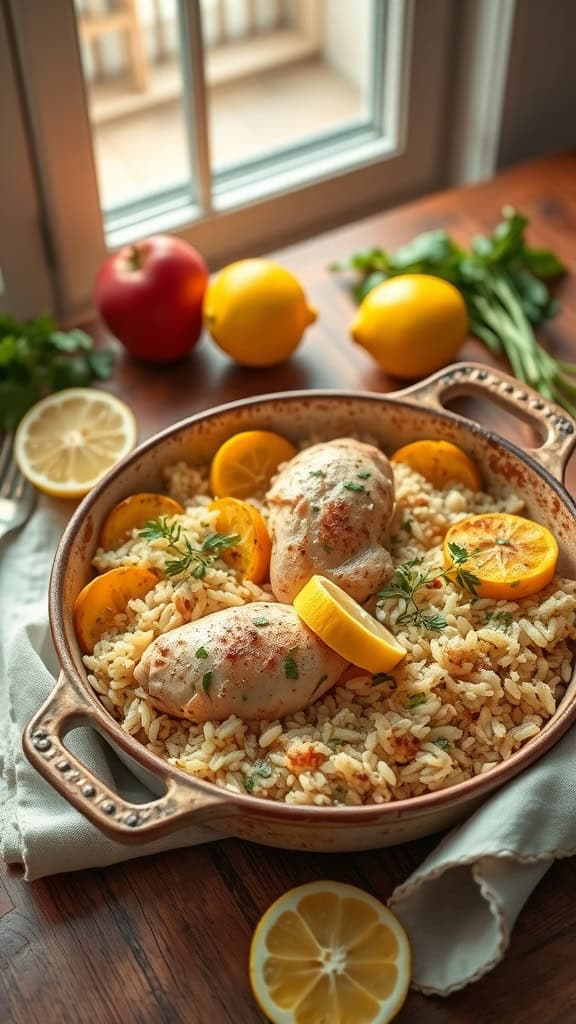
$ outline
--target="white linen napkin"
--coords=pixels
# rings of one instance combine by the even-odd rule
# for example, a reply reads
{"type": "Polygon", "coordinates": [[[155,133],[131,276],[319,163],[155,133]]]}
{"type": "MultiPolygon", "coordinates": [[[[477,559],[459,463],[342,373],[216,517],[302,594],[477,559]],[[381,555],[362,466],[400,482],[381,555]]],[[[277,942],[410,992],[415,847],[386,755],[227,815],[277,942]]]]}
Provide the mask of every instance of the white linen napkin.
{"type": "MultiPolygon", "coordinates": [[[[448,834],[411,877],[394,891],[388,903],[405,925],[413,948],[413,986],[424,992],[446,995],[481,977],[503,958],[517,914],[553,860],[576,852],[576,732],[574,728],[548,755],[486,802],[466,823],[448,834]],[[446,928],[446,906],[450,906],[450,923],[446,928]]],[[[45,498],[24,528],[0,543],[0,855],[7,863],[23,865],[26,880],[83,868],[98,867],[141,856],[221,838],[209,828],[189,828],[143,846],[125,846],[109,840],[62,798],[30,765],[21,751],[21,732],[53,686],[59,671],[47,621],[47,588],[53,554],[71,509],[45,498]]],[[[73,750],[97,775],[132,799],[143,789],[94,731],[85,728],[69,738],[73,750]]]]}

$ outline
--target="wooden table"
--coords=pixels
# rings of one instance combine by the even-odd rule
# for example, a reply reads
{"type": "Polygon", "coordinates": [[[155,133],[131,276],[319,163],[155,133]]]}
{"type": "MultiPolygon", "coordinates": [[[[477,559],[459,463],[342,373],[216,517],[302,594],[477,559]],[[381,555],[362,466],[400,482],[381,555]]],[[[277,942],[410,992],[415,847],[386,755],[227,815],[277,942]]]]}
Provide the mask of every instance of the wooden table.
{"type": "MultiPolygon", "coordinates": [[[[0,1021],[4,1024],[112,1024],[254,1024],[263,1020],[250,995],[246,964],[251,933],[260,915],[276,897],[293,885],[327,877],[359,885],[385,900],[395,885],[406,877],[438,840],[424,840],[393,849],[348,855],[316,855],[269,849],[231,839],[212,845],[160,855],[117,866],[24,884],[17,870],[0,875],[0,1021]]],[[[121,355],[116,377],[108,386],[137,409],[142,438],[197,410],[246,395],[297,388],[322,387],[386,391],[394,385],[346,335],[353,308],[345,290],[325,269],[331,259],[377,243],[392,249],[423,230],[444,226],[464,243],[478,230],[492,229],[504,204],[511,203],[532,217],[531,241],[554,248],[572,273],[558,288],[564,309],[545,332],[554,350],[569,359],[576,357],[576,155],[536,162],[511,170],[478,187],[453,190],[368,219],[275,254],[276,259],[296,272],[321,315],[288,365],[263,372],[238,369],[204,339],[185,364],[155,370],[121,355]]],[[[398,1020],[406,1024],[490,1024],[495,1021],[561,1024],[576,1021],[576,973],[573,966],[576,935],[576,861],[567,860],[554,864],[520,916],[506,960],[485,979],[444,1001],[410,994],[398,1020]]],[[[517,428],[489,409],[490,423],[518,438],[517,428]]],[[[486,360],[482,346],[470,340],[461,356],[486,360]]],[[[568,483],[576,490],[576,477],[571,467],[568,483]]]]}

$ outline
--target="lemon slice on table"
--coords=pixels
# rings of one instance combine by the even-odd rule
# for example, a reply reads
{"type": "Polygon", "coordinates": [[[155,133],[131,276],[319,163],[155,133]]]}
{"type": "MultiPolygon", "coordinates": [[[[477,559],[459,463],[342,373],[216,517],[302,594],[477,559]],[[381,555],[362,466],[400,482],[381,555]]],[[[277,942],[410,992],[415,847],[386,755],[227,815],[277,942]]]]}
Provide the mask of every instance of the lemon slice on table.
{"type": "Polygon", "coordinates": [[[285,438],[273,432],[261,430],[252,430],[235,434],[220,446],[213,458],[210,471],[210,487],[214,497],[248,498],[264,494],[267,489],[280,464],[290,460],[296,453],[296,448],[285,438]]]}
{"type": "Polygon", "coordinates": [[[251,944],[249,966],[252,991],[263,1013],[274,1024],[386,1024],[396,1016],[405,1000],[411,973],[411,951],[405,932],[393,914],[375,898],[354,886],[331,881],[318,881],[289,890],[269,908],[258,924],[251,944]]]}
{"type": "Polygon", "coordinates": [[[23,475],[38,489],[52,496],[66,498],[77,498],[84,495],[122,458],[135,446],[137,434],[136,422],[132,411],[127,405],[108,392],[87,388],[69,388],[48,396],[37,403],[25,414],[17,429],[14,442],[15,459],[23,475]]]}
{"type": "Polygon", "coordinates": [[[388,630],[336,584],[323,576],[315,575],[306,583],[293,602],[295,610],[304,623],[330,647],[348,661],[371,673],[385,672],[395,667],[405,656],[407,651],[388,630]]]}
{"type": "Polygon", "coordinates": [[[559,552],[558,545],[553,535],[546,527],[520,516],[507,513],[486,513],[469,516],[450,527],[444,538],[444,563],[446,568],[454,567],[454,576],[458,584],[462,581],[462,570],[473,576],[475,593],[478,597],[514,601],[533,594],[544,588],[553,579],[559,552]]]}

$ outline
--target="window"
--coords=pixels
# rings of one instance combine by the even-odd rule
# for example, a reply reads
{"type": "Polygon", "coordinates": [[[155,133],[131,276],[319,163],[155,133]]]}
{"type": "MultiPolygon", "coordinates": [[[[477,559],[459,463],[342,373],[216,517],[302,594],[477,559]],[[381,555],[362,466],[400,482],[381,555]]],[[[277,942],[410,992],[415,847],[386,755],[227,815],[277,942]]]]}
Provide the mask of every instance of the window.
{"type": "Polygon", "coordinates": [[[34,175],[50,257],[54,304],[65,317],[74,318],[90,310],[93,275],[106,250],[156,231],[175,231],[197,246],[212,265],[260,251],[440,183],[443,158],[441,123],[452,9],[448,0],[431,5],[411,0],[64,0],[58,5],[9,1],[10,23],[30,141],[28,159],[34,175]]]}

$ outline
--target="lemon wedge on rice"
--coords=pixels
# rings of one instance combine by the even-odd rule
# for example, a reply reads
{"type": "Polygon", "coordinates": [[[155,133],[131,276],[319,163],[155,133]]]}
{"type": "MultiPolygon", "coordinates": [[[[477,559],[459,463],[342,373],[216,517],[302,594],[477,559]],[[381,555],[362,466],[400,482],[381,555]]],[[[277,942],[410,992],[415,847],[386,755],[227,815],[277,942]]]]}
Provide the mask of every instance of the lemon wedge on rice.
{"type": "Polygon", "coordinates": [[[315,575],[306,583],[293,602],[295,610],[304,623],[331,648],[351,663],[371,673],[386,672],[395,667],[405,656],[407,651],[388,630],[336,584],[321,575],[315,575]]]}
{"type": "Polygon", "coordinates": [[[81,498],[103,477],[108,470],[133,449],[137,435],[136,421],[132,410],[123,402],[108,392],[89,388],[70,388],[52,394],[39,401],[25,414],[16,431],[14,442],[14,455],[22,474],[38,489],[52,496],[64,498],[81,498]]]}
{"type": "Polygon", "coordinates": [[[251,987],[261,1010],[273,1024],[345,1024],[350,1021],[365,1024],[386,1024],[396,1016],[405,1000],[411,974],[411,951],[405,932],[396,917],[373,896],[353,886],[332,881],[317,881],[290,890],[277,900],[262,917],[254,933],[250,951],[249,966],[251,987]]]}

